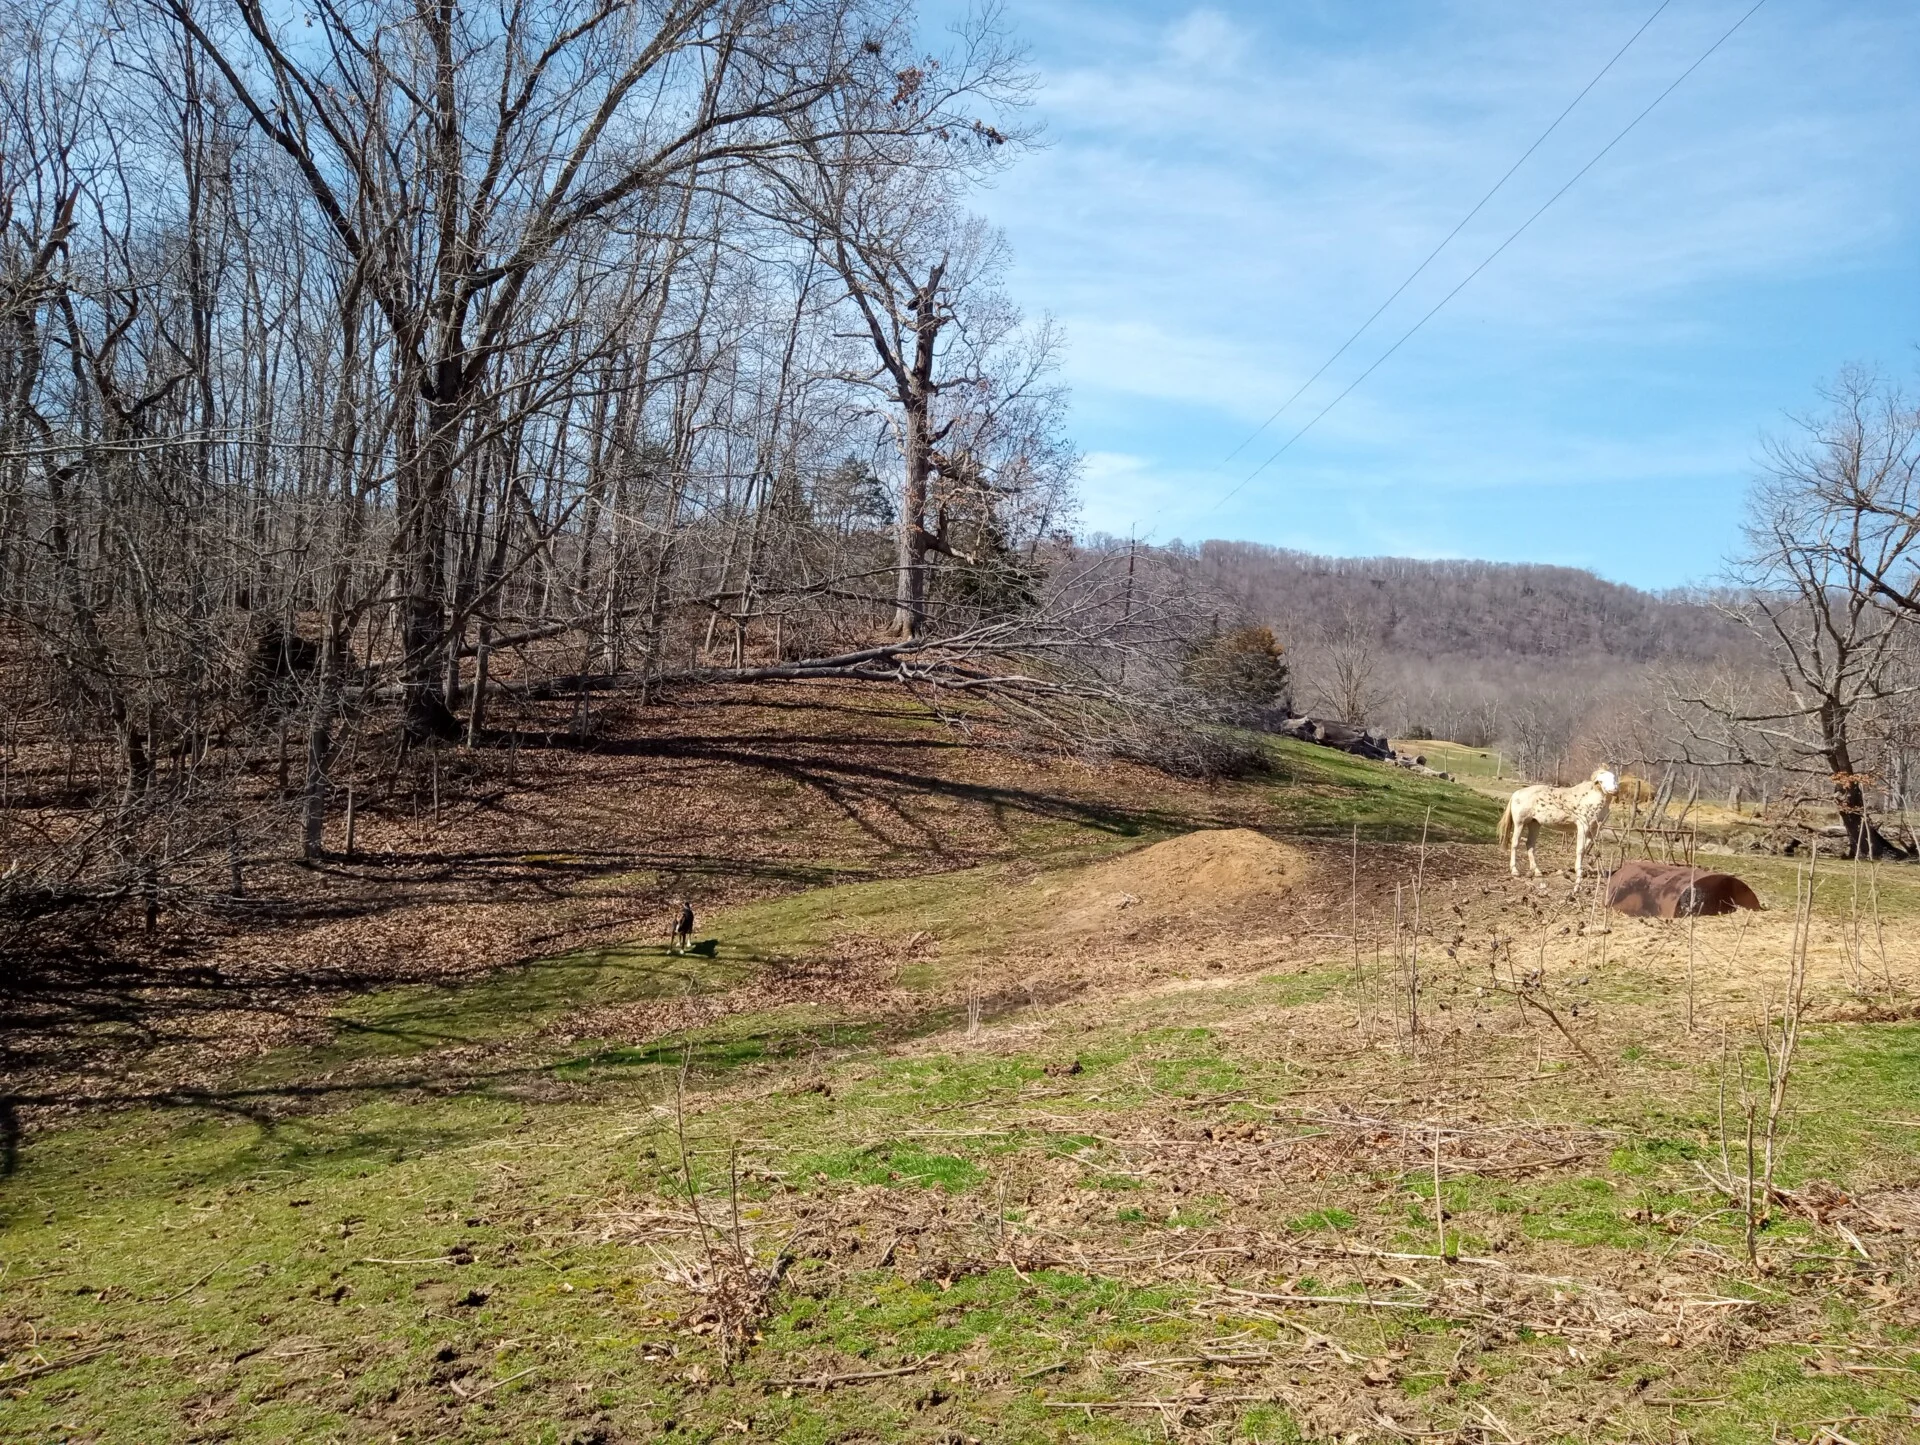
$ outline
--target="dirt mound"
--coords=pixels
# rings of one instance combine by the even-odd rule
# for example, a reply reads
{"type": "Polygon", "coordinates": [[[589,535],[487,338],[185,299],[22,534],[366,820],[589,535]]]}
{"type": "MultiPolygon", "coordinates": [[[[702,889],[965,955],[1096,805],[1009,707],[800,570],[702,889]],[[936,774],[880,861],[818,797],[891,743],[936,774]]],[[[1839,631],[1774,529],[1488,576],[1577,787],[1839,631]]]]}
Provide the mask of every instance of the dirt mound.
{"type": "Polygon", "coordinates": [[[1131,930],[1153,919],[1219,916],[1296,887],[1308,873],[1305,855],[1249,829],[1205,830],[1179,836],[1088,868],[1066,883],[1042,882],[1043,916],[1035,920],[1039,932],[1079,934],[1114,929],[1131,930]]]}

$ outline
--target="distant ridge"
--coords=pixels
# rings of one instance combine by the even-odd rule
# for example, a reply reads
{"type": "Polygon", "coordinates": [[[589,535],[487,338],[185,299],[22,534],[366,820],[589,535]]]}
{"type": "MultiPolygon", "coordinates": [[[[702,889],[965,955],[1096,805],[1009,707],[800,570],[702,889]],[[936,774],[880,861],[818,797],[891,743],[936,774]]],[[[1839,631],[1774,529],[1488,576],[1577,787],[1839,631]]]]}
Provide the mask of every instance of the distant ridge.
{"type": "Polygon", "coordinates": [[[1212,540],[1193,545],[1175,543],[1167,550],[1191,580],[1231,600],[1250,619],[1271,624],[1284,634],[1300,635],[1351,612],[1367,617],[1384,652],[1404,657],[1477,659],[1610,657],[1637,663],[1712,659],[1740,646],[1741,631],[1694,592],[1655,594],[1610,581],[1582,569],[1539,564],[1397,558],[1334,558],[1248,542],[1212,540]]]}

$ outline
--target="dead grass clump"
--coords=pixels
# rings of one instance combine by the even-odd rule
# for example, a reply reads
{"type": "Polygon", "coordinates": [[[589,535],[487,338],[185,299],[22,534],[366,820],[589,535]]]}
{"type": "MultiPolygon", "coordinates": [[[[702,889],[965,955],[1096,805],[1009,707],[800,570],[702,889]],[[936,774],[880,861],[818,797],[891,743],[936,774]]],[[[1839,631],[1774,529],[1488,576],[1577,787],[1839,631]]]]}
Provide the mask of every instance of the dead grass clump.
{"type": "MultiPolygon", "coordinates": [[[[1873,1191],[1849,1198],[1843,1196],[1842,1202],[1825,1216],[1860,1233],[1901,1234],[1920,1240],[1920,1186],[1907,1186],[1873,1191]]],[[[1806,1193],[1804,1186],[1797,1194],[1806,1193]]]]}
{"type": "Polygon", "coordinates": [[[1807,1016],[1810,1022],[1831,1023],[1892,1023],[1920,1019],[1920,1000],[1898,1001],[1871,999],[1853,999],[1832,1003],[1818,1009],[1809,1009],[1807,1016]]]}
{"type": "Polygon", "coordinates": [[[723,1235],[712,1239],[703,1255],[692,1259],[663,1260],[661,1280],[692,1295],[696,1305],[682,1316],[680,1328],[694,1336],[712,1336],[724,1369],[730,1370],[759,1337],[759,1327],[767,1317],[788,1262],[783,1255],[768,1267],[762,1267],[741,1237],[723,1235]]]}

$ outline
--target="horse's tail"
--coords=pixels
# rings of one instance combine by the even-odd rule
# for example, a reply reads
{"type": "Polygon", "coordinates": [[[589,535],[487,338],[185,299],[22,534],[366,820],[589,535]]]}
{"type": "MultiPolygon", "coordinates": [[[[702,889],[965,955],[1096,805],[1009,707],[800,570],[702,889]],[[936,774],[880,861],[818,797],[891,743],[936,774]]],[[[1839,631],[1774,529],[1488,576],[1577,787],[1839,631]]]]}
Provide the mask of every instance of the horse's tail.
{"type": "Polygon", "coordinates": [[[1511,797],[1502,812],[1498,828],[1498,841],[1503,847],[1509,843],[1514,830],[1513,803],[1511,797]]]}

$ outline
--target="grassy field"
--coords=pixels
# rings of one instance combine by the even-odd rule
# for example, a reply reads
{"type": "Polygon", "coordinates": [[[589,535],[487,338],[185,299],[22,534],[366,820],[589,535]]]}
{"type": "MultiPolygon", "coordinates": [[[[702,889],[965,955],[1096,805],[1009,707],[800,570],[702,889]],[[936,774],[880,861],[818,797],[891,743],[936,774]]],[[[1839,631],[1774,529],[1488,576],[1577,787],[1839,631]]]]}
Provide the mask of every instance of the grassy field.
{"type": "Polygon", "coordinates": [[[651,940],[579,950],[454,986],[383,989],[339,1008],[330,1037],[243,1060],[199,1092],[30,1132],[0,1201],[0,1439],[25,1440],[982,1440],[1904,1441],[1919,1437],[1920,1031],[1908,1008],[1920,955],[1920,884],[1883,867],[1864,915],[1849,873],[1820,880],[1808,934],[1810,1006],[1780,1118],[1775,1193],[1756,1207],[1751,1253],[1742,1199],[1748,1098],[1766,1102],[1755,1017],[1782,990],[1801,876],[1784,861],[1751,870],[1768,912],[1686,926],[1611,921],[1557,883],[1512,883],[1487,844],[1496,807],[1478,792],[1292,745],[1267,781],[1233,785],[1232,806],[1300,844],[1298,880],[1267,897],[1221,891],[1188,912],[1108,887],[1173,828],[1149,805],[1130,823],[1041,829],[1022,853],[972,868],[820,888],[747,904],[706,921],[707,953],[675,957],[651,940]],[[1068,933],[1036,899],[1107,898],[1114,923],[1068,933]]]}
{"type": "Polygon", "coordinates": [[[1473,785],[1501,782],[1509,790],[1524,781],[1516,777],[1512,763],[1496,750],[1474,748],[1444,740],[1411,739],[1395,741],[1396,751],[1425,757],[1428,766],[1448,773],[1456,780],[1473,785]]]}
{"type": "Polygon", "coordinates": [[[1271,826],[1279,831],[1341,835],[1356,827],[1361,837],[1376,840],[1416,841],[1425,831],[1433,841],[1490,839],[1502,809],[1479,794],[1447,783],[1331,750],[1288,739],[1265,739],[1280,786],[1264,786],[1271,826]]]}

